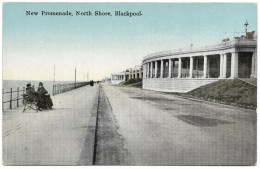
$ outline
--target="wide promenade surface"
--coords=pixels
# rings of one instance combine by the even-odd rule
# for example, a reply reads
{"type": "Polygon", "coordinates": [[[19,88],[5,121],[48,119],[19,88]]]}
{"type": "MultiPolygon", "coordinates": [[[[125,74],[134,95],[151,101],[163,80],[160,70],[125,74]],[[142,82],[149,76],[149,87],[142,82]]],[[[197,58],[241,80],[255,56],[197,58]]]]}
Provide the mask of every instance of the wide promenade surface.
{"type": "Polygon", "coordinates": [[[118,133],[123,139],[124,149],[128,151],[129,163],[132,165],[254,165],[256,161],[256,112],[252,110],[194,100],[186,99],[169,94],[126,87],[103,85],[103,88],[115,117],[115,121],[118,129],[118,133]]]}
{"type": "MultiPolygon", "coordinates": [[[[13,110],[3,112],[3,164],[8,165],[74,165],[89,164],[81,160],[81,155],[85,153],[84,157],[87,157],[86,153],[81,151],[87,151],[85,140],[93,106],[97,96],[98,86],[90,87],[91,86],[86,86],[61,94],[52,97],[54,105],[53,110],[44,110],[37,113],[29,109],[22,114],[23,106],[13,110]]],[[[85,160],[92,161],[92,159],[82,159],[85,160]]],[[[93,146],[88,148],[93,149],[93,146]]]]}

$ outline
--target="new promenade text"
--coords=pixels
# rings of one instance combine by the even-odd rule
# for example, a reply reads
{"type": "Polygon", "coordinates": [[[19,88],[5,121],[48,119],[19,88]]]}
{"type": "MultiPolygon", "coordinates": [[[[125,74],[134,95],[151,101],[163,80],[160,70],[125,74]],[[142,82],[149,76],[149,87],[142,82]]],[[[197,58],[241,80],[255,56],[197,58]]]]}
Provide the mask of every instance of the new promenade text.
{"type": "Polygon", "coordinates": [[[116,11],[112,12],[106,11],[77,11],[73,12],[69,11],[53,12],[49,11],[25,11],[25,15],[28,16],[104,16],[108,17],[117,16],[123,16],[130,17],[143,16],[142,11],[116,11]]]}

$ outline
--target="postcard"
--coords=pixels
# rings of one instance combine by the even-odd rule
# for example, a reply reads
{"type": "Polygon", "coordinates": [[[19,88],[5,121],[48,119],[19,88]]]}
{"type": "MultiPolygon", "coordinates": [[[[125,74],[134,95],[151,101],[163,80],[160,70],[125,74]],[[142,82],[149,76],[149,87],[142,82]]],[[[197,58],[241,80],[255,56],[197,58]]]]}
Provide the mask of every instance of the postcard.
{"type": "Polygon", "coordinates": [[[95,2],[66,3],[56,2],[7,2],[2,4],[3,9],[2,64],[2,118],[2,164],[9,166],[88,166],[97,165],[108,166],[113,165],[130,166],[255,166],[257,161],[257,39],[258,33],[257,24],[257,3],[173,3],[95,2]]]}

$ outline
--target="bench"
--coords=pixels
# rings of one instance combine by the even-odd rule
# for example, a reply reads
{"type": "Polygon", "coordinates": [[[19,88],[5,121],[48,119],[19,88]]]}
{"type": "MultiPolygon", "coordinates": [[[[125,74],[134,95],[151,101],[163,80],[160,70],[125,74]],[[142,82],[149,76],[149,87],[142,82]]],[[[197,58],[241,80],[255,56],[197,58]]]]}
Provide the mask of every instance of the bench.
{"type": "Polygon", "coordinates": [[[24,107],[23,112],[27,111],[25,110],[31,110],[29,109],[35,110],[38,114],[38,110],[37,101],[36,103],[35,99],[32,101],[30,100],[28,95],[26,94],[21,95],[23,96],[23,101],[24,107]]]}

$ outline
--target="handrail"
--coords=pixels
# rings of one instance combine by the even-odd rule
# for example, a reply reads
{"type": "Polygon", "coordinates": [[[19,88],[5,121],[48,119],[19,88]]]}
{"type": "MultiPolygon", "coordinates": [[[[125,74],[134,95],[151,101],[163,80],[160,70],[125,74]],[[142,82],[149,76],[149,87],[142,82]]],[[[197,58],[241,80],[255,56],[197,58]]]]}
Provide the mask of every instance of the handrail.
{"type": "Polygon", "coordinates": [[[89,82],[79,82],[77,83],[58,84],[53,84],[53,96],[58,94],[66,92],[80,87],[85,86],[91,83],[89,82]]]}
{"type": "Polygon", "coordinates": [[[9,106],[10,109],[14,108],[13,107],[13,101],[16,101],[16,106],[18,107],[20,106],[19,101],[20,100],[24,99],[20,96],[23,96],[21,95],[20,94],[21,91],[24,95],[25,93],[25,88],[24,86],[22,90],[19,90],[19,86],[16,91],[12,90],[12,88],[10,88],[10,91],[4,91],[4,89],[2,89],[2,97],[3,95],[2,99],[3,97],[2,106],[2,111],[4,111],[4,104],[6,103],[10,103],[9,106]],[[6,94],[10,94],[10,98],[9,100],[5,100],[4,102],[4,95],[6,94]],[[13,96],[13,93],[17,93],[17,95],[15,96],[13,96]]]}
{"type": "Polygon", "coordinates": [[[144,61],[150,58],[158,56],[164,56],[176,54],[187,53],[192,52],[196,52],[204,50],[212,50],[216,49],[225,48],[233,46],[246,45],[256,45],[256,40],[242,39],[236,39],[232,41],[223,42],[218,44],[209,45],[205,45],[194,47],[185,48],[170,50],[158,52],[152,53],[147,55],[143,58],[143,62],[144,61]]]}

